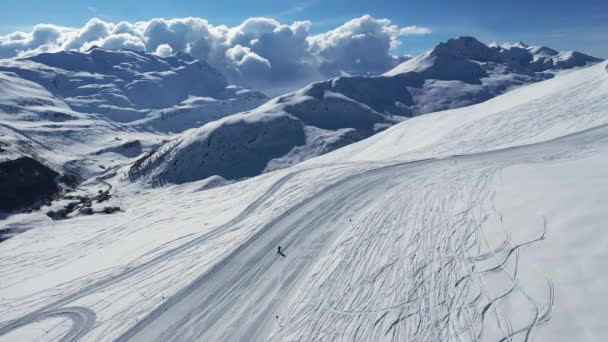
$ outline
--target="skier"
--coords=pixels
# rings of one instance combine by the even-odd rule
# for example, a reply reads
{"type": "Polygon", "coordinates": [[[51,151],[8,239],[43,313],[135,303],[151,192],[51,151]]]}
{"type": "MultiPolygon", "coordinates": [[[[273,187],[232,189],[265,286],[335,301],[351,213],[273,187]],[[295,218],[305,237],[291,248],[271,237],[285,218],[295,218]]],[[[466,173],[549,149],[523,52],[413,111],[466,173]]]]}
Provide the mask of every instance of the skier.
{"type": "Polygon", "coordinates": [[[281,246],[278,246],[277,253],[282,256],[284,257],[286,256],[281,250],[281,246]]]}

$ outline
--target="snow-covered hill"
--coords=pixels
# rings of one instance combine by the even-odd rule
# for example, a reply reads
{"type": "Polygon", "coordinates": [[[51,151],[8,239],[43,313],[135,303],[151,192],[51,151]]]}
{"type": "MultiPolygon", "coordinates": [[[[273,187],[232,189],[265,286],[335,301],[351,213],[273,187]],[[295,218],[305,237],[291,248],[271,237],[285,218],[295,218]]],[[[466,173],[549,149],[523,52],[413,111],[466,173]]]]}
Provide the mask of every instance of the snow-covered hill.
{"type": "Polygon", "coordinates": [[[466,106],[484,101],[517,87],[551,78],[560,70],[588,65],[601,60],[583,54],[570,52],[558,53],[546,47],[527,47],[521,44],[513,46],[489,47],[471,37],[460,37],[441,44],[424,54],[407,61],[380,77],[343,77],[312,84],[296,92],[279,97],[252,111],[223,119],[196,130],[188,132],[162,147],[155,153],[148,156],[129,171],[132,177],[144,176],[156,183],[182,183],[217,175],[229,179],[237,179],[292,165],[312,157],[317,156],[366,138],[409,117],[435,111],[466,106]]]}
{"type": "Polygon", "coordinates": [[[383,116],[364,104],[346,98],[340,94],[328,92],[320,94],[320,100],[307,95],[314,84],[299,92],[274,99],[254,110],[224,118],[184,133],[174,140],[163,145],[154,153],[147,156],[130,168],[129,173],[131,177],[144,177],[156,183],[180,183],[203,179],[215,175],[231,180],[254,176],[267,171],[290,166],[309,158],[326,153],[370,136],[398,121],[398,119],[383,116]]]}
{"type": "MultiPolygon", "coordinates": [[[[608,333],[604,318],[608,313],[605,266],[608,232],[605,228],[608,187],[604,173],[608,165],[608,63],[603,63],[518,89],[478,105],[426,115],[399,123],[368,139],[298,165],[206,191],[207,181],[149,189],[137,183],[113,188],[111,201],[126,210],[111,216],[79,217],[39,227],[3,242],[0,253],[0,340],[171,341],[197,340],[214,341],[336,340],[353,341],[545,341],[606,340],[608,333]],[[275,253],[279,245],[285,257],[275,253]]],[[[27,216],[18,225],[32,224],[27,216]]]]}

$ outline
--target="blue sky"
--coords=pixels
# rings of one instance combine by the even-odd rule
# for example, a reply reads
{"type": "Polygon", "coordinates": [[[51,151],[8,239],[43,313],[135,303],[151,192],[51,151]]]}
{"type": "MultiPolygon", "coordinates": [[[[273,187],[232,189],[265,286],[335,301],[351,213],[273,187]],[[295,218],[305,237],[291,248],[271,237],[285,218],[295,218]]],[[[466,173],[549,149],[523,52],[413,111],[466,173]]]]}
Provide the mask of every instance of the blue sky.
{"type": "Polygon", "coordinates": [[[581,0],[577,1],[547,0],[512,0],[508,1],[476,0],[461,1],[429,0],[418,1],[396,0],[384,1],[324,0],[295,1],[275,0],[258,1],[244,0],[195,1],[181,0],[166,1],[152,0],[117,0],[94,1],[66,0],[2,0],[2,10],[0,14],[0,34],[7,34],[17,30],[29,31],[35,24],[42,23],[80,27],[94,16],[112,22],[147,20],[157,17],[170,18],[192,16],[205,18],[213,24],[237,25],[246,18],[262,16],[274,18],[283,23],[290,23],[295,20],[310,20],[312,33],[323,32],[336,27],[348,20],[366,14],[379,18],[386,18],[401,26],[417,25],[432,28],[433,34],[403,37],[403,43],[398,49],[397,53],[417,54],[448,38],[461,35],[472,35],[483,41],[512,42],[520,40],[530,44],[542,44],[561,50],[577,50],[608,59],[608,0],[581,0]]]}

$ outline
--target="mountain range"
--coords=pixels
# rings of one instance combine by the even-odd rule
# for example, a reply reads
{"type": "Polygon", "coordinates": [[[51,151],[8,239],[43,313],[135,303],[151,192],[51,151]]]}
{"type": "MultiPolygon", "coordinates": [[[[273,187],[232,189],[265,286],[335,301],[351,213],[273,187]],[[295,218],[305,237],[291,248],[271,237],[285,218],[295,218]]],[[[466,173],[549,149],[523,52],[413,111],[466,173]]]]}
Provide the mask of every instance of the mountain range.
{"type": "Polygon", "coordinates": [[[238,179],[296,164],[304,160],[321,155],[373,135],[392,125],[422,114],[467,106],[485,101],[515,88],[552,78],[556,74],[572,68],[590,65],[602,60],[576,52],[557,52],[547,47],[528,47],[522,43],[510,46],[488,46],[471,37],[460,37],[440,44],[431,50],[403,63],[381,76],[373,77],[340,77],[312,84],[300,90],[276,98],[253,110],[227,117],[197,129],[186,132],[149,155],[129,171],[131,175],[144,176],[158,183],[180,183],[202,179],[215,175],[228,179],[238,179]]]}

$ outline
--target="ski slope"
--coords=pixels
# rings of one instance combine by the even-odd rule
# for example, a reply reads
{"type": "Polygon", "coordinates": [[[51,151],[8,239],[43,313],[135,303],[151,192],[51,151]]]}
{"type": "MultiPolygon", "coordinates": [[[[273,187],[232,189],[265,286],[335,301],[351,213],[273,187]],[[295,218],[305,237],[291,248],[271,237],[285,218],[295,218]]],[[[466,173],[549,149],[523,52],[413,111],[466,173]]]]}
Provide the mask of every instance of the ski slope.
{"type": "Polygon", "coordinates": [[[143,188],[138,184],[115,185],[113,200],[126,210],[111,216],[78,217],[28,231],[2,243],[0,250],[0,341],[42,340],[129,341],[237,340],[246,341],[507,341],[545,341],[602,340],[608,337],[606,275],[601,272],[607,256],[608,236],[605,229],[608,186],[604,175],[608,162],[608,77],[607,62],[510,92],[479,105],[422,116],[400,123],[370,138],[295,166],[213,189],[205,189],[202,181],[155,189],[143,188]],[[287,257],[275,253],[279,244],[287,257]]]}

